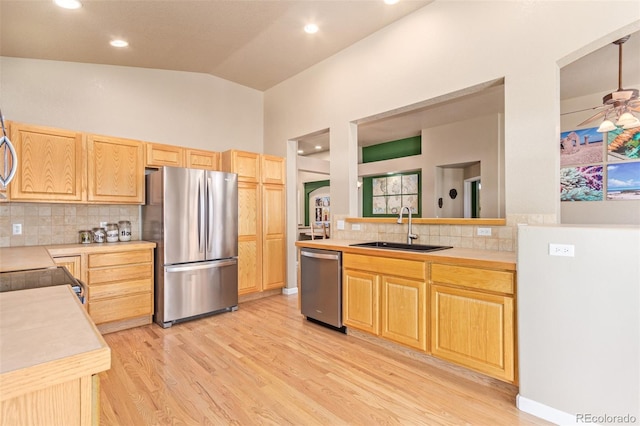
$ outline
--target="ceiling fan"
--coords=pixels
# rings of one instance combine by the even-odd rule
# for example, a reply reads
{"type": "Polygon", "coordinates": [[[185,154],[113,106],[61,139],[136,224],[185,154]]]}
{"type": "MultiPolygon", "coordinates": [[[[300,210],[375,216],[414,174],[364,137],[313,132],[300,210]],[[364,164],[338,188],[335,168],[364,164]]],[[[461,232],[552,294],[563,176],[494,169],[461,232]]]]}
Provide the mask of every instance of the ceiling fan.
{"type": "Polygon", "coordinates": [[[618,90],[608,94],[603,97],[603,105],[595,108],[602,110],[577,125],[581,126],[604,117],[604,119],[597,130],[599,132],[606,132],[614,130],[621,126],[624,129],[628,129],[640,127],[640,121],[632,112],[640,112],[640,98],[638,89],[624,89],[622,86],[622,52],[623,44],[630,38],[630,34],[611,43],[617,45],[619,49],[618,86],[618,90]],[[615,124],[612,120],[615,120],[615,124]]]}

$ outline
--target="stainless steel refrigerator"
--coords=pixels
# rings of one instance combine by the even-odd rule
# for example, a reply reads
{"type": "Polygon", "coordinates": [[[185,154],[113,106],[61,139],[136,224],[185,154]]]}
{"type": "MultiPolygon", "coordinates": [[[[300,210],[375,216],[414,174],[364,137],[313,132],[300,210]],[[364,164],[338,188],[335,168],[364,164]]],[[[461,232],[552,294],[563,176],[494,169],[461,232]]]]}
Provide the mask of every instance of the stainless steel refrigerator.
{"type": "Polygon", "coordinates": [[[164,167],[146,176],[146,200],[142,210],[142,238],[157,243],[155,254],[155,308],[154,321],[166,329],[175,322],[212,313],[237,309],[238,297],[238,272],[237,265],[238,243],[238,215],[237,174],[230,173],[171,167],[164,167]]]}

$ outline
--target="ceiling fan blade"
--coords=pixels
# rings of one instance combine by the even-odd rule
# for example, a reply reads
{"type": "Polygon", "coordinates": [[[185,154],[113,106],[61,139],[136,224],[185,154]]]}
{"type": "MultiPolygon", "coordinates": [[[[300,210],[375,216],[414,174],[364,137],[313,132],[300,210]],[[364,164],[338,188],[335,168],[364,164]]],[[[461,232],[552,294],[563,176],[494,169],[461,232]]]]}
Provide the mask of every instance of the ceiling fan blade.
{"type": "Polygon", "coordinates": [[[581,123],[580,123],[576,126],[582,126],[596,120],[605,116],[607,111],[601,111],[590,117],[581,123]]]}

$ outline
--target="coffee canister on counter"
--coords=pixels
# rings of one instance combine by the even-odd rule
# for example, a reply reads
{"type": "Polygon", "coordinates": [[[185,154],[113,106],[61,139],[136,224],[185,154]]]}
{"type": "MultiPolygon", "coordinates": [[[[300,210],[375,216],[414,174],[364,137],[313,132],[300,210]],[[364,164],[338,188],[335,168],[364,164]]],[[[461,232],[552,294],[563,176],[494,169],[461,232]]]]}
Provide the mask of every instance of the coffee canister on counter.
{"type": "Polygon", "coordinates": [[[118,225],[115,223],[108,223],[106,227],[106,241],[109,242],[117,242],[119,238],[118,236],[119,232],[118,225]]]}
{"type": "Polygon", "coordinates": [[[80,238],[80,242],[84,244],[86,244],[91,243],[93,238],[92,231],[90,230],[81,230],[80,232],[79,230],[80,238]]]}
{"type": "Polygon", "coordinates": [[[93,241],[96,243],[103,243],[105,240],[105,231],[103,228],[97,227],[98,228],[93,228],[93,241]]]}
{"type": "Polygon", "coordinates": [[[131,239],[131,225],[130,221],[126,220],[123,220],[118,222],[119,232],[119,240],[122,241],[130,241],[131,239]]]}

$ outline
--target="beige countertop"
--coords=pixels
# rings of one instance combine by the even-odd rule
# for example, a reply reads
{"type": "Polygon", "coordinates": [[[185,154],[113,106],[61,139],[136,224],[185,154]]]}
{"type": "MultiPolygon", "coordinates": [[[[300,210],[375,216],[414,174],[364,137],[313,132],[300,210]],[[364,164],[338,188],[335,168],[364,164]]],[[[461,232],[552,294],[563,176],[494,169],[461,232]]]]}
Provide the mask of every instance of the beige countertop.
{"type": "Polygon", "coordinates": [[[69,286],[54,286],[0,293],[0,400],[4,400],[36,390],[81,377],[92,375],[109,369],[111,357],[109,348],[75,295],[69,286]]]}
{"type": "Polygon", "coordinates": [[[16,247],[0,248],[0,272],[19,271],[23,270],[47,268],[52,268],[56,266],[50,254],[45,246],[26,246],[24,247],[16,247]]]}
{"type": "Polygon", "coordinates": [[[445,250],[422,253],[412,251],[381,249],[361,247],[350,247],[351,244],[361,243],[367,241],[326,239],[322,240],[296,241],[296,247],[304,247],[342,251],[344,253],[366,254],[366,255],[442,262],[452,262],[457,264],[478,267],[484,267],[500,269],[512,271],[516,271],[516,254],[513,252],[495,251],[463,248],[453,248],[445,250]]]}

